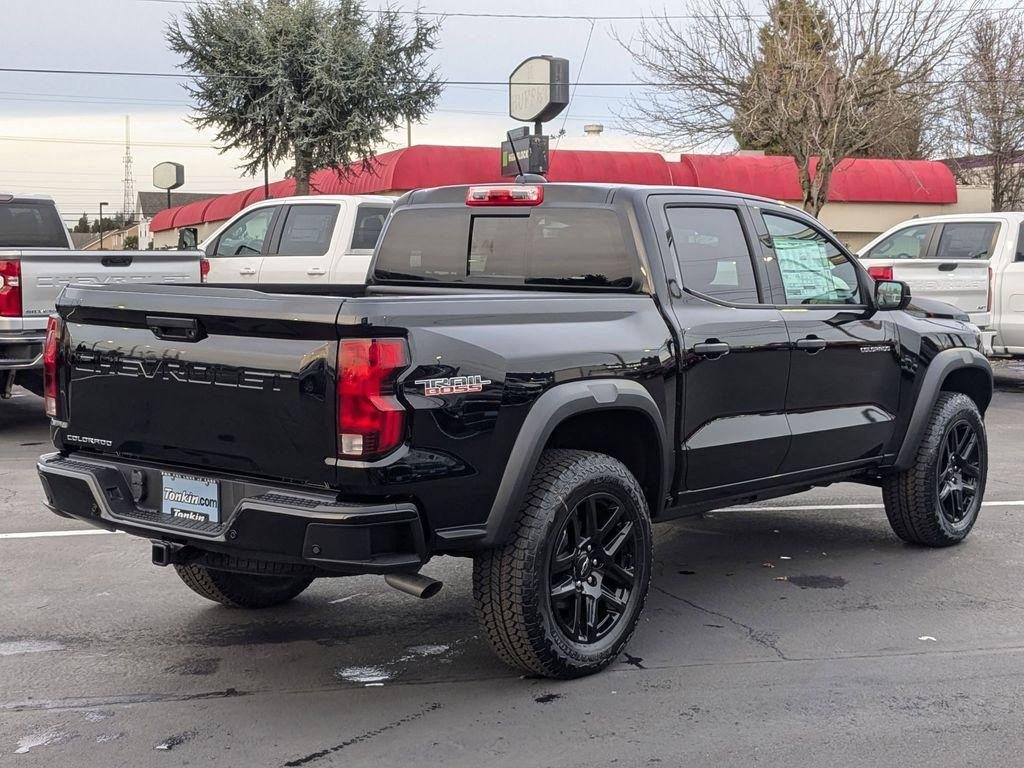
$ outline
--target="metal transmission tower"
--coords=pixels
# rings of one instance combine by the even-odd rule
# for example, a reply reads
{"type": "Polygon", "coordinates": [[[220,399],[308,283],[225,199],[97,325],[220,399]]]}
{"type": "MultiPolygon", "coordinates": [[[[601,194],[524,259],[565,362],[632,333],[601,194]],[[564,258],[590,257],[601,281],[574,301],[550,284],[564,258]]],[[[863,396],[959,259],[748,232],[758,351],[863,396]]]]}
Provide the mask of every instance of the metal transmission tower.
{"type": "Polygon", "coordinates": [[[122,208],[125,222],[133,218],[135,213],[135,201],[134,184],[132,168],[132,157],[130,141],[130,116],[125,115],[125,144],[123,189],[124,193],[123,204],[122,208]]]}

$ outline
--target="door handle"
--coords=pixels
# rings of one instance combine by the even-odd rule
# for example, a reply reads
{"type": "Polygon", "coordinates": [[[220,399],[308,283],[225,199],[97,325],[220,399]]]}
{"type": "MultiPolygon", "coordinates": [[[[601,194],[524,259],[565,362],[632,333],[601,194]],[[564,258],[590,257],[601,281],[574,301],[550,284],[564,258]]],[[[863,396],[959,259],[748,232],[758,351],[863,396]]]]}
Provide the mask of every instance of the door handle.
{"type": "Polygon", "coordinates": [[[243,267],[239,269],[239,275],[256,275],[256,269],[251,267],[243,267]]]}
{"type": "Polygon", "coordinates": [[[828,342],[815,336],[808,336],[797,341],[795,345],[797,349],[801,349],[811,354],[815,354],[826,348],[828,342]]]}
{"type": "Polygon", "coordinates": [[[326,274],[326,272],[324,269],[315,267],[307,270],[307,275],[314,276],[322,276],[326,274]]]}
{"type": "Polygon", "coordinates": [[[146,315],[145,320],[147,325],[157,338],[168,341],[198,342],[205,337],[205,333],[196,319],[192,318],[164,317],[146,315]]]}
{"type": "Polygon", "coordinates": [[[956,262],[949,262],[938,265],[938,269],[941,271],[952,271],[956,269],[958,265],[956,262]]]}
{"type": "Polygon", "coordinates": [[[702,343],[694,344],[692,349],[693,353],[710,359],[717,359],[729,353],[730,349],[730,344],[711,339],[702,343]]]}

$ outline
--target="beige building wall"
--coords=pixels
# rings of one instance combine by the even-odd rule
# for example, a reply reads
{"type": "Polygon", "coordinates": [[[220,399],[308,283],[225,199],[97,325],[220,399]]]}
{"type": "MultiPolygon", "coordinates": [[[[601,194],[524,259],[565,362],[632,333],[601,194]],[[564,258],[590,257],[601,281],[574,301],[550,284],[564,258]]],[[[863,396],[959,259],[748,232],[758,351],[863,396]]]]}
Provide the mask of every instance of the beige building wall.
{"type": "MultiPolygon", "coordinates": [[[[173,249],[177,247],[179,234],[179,229],[171,229],[152,233],[153,249],[173,249]]],[[[219,221],[199,224],[195,226],[198,233],[198,242],[202,242],[220,227],[224,222],[219,221]]]]}

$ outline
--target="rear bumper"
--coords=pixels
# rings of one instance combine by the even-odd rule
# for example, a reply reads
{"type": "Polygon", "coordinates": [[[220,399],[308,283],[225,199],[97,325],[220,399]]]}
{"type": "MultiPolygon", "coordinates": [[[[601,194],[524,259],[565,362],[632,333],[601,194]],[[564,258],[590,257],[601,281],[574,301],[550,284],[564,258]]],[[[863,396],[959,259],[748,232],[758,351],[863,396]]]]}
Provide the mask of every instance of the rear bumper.
{"type": "Polygon", "coordinates": [[[364,504],[337,501],[335,494],[301,491],[222,476],[208,476],[218,481],[223,523],[180,521],[160,513],[161,468],[151,465],[53,453],[40,457],[37,466],[49,508],[57,514],[81,520],[91,525],[166,543],[199,557],[209,552],[245,560],[304,565],[321,574],[384,573],[417,569],[427,558],[423,526],[417,508],[411,503],[364,504]]]}
{"type": "Polygon", "coordinates": [[[33,331],[20,333],[8,333],[0,334],[0,370],[16,370],[38,368],[42,366],[42,358],[45,341],[45,332],[33,331]]]}

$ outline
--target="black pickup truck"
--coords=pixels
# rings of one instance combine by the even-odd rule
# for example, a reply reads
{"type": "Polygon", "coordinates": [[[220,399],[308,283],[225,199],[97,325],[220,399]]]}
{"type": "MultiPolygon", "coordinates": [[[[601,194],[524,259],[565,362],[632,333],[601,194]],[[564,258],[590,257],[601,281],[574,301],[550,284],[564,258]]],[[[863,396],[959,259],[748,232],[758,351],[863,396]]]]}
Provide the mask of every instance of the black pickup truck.
{"type": "Polygon", "coordinates": [[[992,376],[975,327],[955,316],[914,309],[904,283],[874,282],[836,238],[803,212],[766,199],[697,189],[524,183],[420,190],[402,196],[387,223],[365,286],[148,286],[66,287],[46,340],[45,390],[56,450],[37,464],[53,512],[152,540],[154,563],[173,566],[193,591],[226,605],[260,608],[291,600],[318,577],[378,573],[403,590],[427,597],[441,585],[419,570],[435,554],[473,557],[473,594],[484,633],[503,661],[531,673],[567,678],[600,670],[623,650],[646,601],[652,566],[652,523],[713,508],[777,497],[844,480],[879,486],[895,534],[911,544],[940,547],[964,540],[976,521],[985,488],[987,448],[983,416],[992,396],[992,376]]]}

